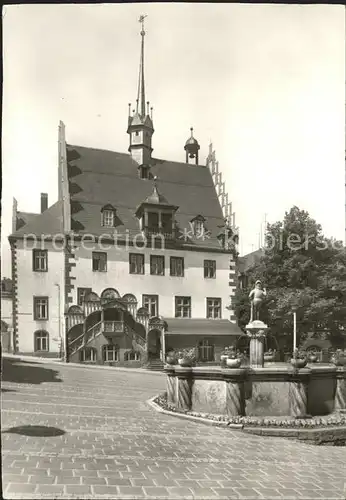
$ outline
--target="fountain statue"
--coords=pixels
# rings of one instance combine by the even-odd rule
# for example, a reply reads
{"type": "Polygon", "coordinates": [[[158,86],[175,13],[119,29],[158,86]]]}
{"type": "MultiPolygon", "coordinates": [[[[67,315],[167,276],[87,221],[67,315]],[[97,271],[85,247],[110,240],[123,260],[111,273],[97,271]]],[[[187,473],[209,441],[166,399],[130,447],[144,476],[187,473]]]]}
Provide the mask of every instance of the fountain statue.
{"type": "Polygon", "coordinates": [[[260,320],[260,313],[262,306],[267,294],[265,289],[262,285],[262,281],[257,280],[253,289],[249,295],[251,310],[250,321],[246,328],[247,335],[250,337],[250,366],[255,367],[263,367],[264,363],[264,340],[268,331],[268,327],[264,322],[260,320]]]}
{"type": "Polygon", "coordinates": [[[266,289],[262,287],[262,282],[258,279],[255,284],[255,288],[250,292],[249,297],[249,298],[251,302],[251,314],[250,323],[251,323],[255,320],[259,320],[260,310],[266,296],[266,289]]]}

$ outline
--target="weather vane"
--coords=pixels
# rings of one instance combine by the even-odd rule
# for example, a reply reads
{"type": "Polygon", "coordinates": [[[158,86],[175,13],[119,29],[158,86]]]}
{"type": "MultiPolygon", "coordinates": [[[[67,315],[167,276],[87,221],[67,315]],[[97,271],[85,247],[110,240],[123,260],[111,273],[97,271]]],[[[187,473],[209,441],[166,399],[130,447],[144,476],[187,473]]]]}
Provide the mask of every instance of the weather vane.
{"type": "Polygon", "coordinates": [[[142,29],[141,34],[145,34],[144,27],[144,21],[147,16],[148,15],[142,15],[139,17],[139,21],[142,25],[142,29]]]}

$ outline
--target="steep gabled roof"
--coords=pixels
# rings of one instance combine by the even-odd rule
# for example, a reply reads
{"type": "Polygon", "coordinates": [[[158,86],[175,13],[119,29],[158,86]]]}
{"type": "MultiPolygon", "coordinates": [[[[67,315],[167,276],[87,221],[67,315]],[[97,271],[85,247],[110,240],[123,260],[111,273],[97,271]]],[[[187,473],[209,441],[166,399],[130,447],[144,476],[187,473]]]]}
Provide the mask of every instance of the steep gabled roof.
{"type": "Polygon", "coordinates": [[[10,237],[21,237],[32,234],[38,236],[46,235],[44,236],[52,235],[52,236],[63,233],[62,206],[62,202],[58,201],[45,211],[39,214],[27,214],[24,212],[16,212],[21,215],[20,219],[24,221],[24,225],[20,226],[10,237]]]}
{"type": "MultiPolygon", "coordinates": [[[[98,235],[104,234],[104,228],[100,223],[100,210],[105,203],[111,203],[117,210],[119,232],[139,233],[139,224],[135,214],[137,207],[153,193],[153,181],[138,178],[138,164],[132,159],[130,155],[111,151],[68,145],[67,152],[71,207],[71,229],[77,232],[98,235]]],[[[206,218],[206,230],[211,232],[207,239],[193,239],[192,244],[201,246],[220,248],[217,238],[220,224],[224,221],[222,212],[209,169],[205,166],[174,162],[157,159],[152,159],[151,166],[151,174],[157,177],[159,192],[171,204],[179,207],[176,213],[176,220],[179,228],[183,231],[191,231],[190,220],[200,213],[206,218]]]]}
{"type": "Polygon", "coordinates": [[[264,250],[262,249],[258,249],[244,256],[238,258],[237,268],[239,273],[245,273],[252,267],[257,264],[264,255],[264,250]]]}

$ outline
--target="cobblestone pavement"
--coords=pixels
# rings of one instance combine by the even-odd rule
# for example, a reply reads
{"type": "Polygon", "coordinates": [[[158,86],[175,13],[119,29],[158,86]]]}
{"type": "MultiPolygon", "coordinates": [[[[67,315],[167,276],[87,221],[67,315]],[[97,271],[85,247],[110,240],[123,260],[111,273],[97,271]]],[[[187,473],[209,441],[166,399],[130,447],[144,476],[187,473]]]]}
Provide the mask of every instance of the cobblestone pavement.
{"type": "Polygon", "coordinates": [[[4,359],[2,389],[2,453],[3,497],[8,498],[160,498],[179,499],[183,498],[230,499],[345,499],[346,452],[344,447],[320,447],[282,439],[247,435],[240,432],[202,425],[155,412],[146,402],[148,398],[162,391],[165,386],[165,375],[86,367],[74,367],[51,362],[41,363],[4,359]],[[18,429],[12,428],[27,425],[43,427],[18,429]],[[48,435],[52,426],[59,435],[48,435]]]}

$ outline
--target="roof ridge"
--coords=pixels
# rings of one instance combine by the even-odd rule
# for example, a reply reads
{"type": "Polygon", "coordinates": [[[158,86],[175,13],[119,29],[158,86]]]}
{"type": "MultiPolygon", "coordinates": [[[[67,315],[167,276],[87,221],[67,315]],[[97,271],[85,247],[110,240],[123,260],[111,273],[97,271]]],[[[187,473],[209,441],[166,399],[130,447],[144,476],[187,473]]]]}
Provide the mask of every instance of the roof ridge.
{"type": "Polygon", "coordinates": [[[109,152],[126,156],[131,157],[130,153],[116,151],[108,149],[93,147],[79,145],[66,143],[66,147],[71,148],[80,148],[97,151],[108,152],[109,152]]]}
{"type": "MultiPolygon", "coordinates": [[[[198,168],[207,168],[207,165],[197,164],[187,163],[183,161],[181,162],[174,160],[167,160],[159,158],[152,158],[152,160],[155,160],[161,163],[161,164],[167,162],[174,164],[183,165],[187,167],[198,168]]],[[[153,167],[155,165],[154,163],[153,167]]]]}
{"type": "MultiPolygon", "coordinates": [[[[121,155],[126,156],[132,159],[131,154],[129,153],[117,151],[109,149],[93,147],[71,144],[67,143],[65,147],[74,148],[81,148],[91,150],[104,152],[108,152],[121,155]]],[[[172,164],[176,164],[183,165],[190,168],[209,168],[206,166],[208,165],[187,163],[183,161],[172,160],[152,157],[152,160],[161,163],[168,162],[172,164]]],[[[155,167],[156,164],[151,165],[155,167]]]]}

